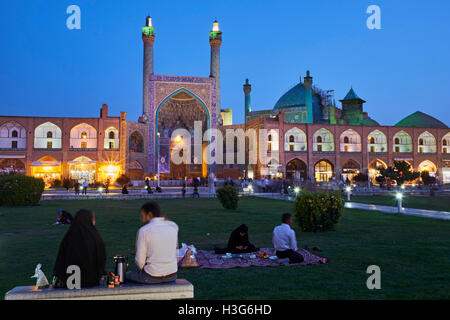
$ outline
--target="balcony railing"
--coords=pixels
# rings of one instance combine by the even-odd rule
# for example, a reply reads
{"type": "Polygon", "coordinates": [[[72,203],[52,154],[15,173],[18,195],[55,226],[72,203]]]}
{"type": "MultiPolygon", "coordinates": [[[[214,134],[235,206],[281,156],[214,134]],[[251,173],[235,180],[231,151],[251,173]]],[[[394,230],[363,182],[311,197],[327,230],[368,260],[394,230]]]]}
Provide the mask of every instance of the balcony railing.
{"type": "Polygon", "coordinates": [[[33,148],[34,151],[60,151],[63,149],[61,148],[33,148]]]}
{"type": "Polygon", "coordinates": [[[118,148],[105,148],[104,151],[120,151],[120,149],[118,148]]]}
{"type": "Polygon", "coordinates": [[[0,148],[0,151],[26,151],[26,148],[0,148]]]}
{"type": "Polygon", "coordinates": [[[97,148],[69,148],[69,151],[97,151],[97,148]]]}

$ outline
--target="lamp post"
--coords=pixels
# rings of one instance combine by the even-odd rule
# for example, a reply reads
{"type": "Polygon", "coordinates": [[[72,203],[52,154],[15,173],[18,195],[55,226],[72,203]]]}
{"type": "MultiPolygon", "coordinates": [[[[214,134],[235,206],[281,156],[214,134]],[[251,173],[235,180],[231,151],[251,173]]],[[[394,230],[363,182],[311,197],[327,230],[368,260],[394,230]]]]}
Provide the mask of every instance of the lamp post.
{"type": "Polygon", "coordinates": [[[351,199],[351,194],[352,188],[349,186],[348,186],[345,188],[347,196],[347,201],[349,201],[350,203],[351,199]]]}
{"type": "Polygon", "coordinates": [[[402,202],[403,194],[399,192],[396,195],[397,202],[398,212],[398,213],[402,213],[402,202]]]}

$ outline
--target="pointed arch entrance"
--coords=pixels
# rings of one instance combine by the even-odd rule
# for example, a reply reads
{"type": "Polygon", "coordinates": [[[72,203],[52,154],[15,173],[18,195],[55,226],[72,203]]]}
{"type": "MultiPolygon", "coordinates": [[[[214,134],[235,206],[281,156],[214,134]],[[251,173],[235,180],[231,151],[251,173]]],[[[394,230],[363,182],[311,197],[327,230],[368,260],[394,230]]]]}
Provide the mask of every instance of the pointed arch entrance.
{"type": "Polygon", "coordinates": [[[302,181],[306,181],[307,177],[307,167],[305,163],[305,162],[296,158],[287,163],[286,168],[286,178],[288,179],[292,179],[302,181]]]}

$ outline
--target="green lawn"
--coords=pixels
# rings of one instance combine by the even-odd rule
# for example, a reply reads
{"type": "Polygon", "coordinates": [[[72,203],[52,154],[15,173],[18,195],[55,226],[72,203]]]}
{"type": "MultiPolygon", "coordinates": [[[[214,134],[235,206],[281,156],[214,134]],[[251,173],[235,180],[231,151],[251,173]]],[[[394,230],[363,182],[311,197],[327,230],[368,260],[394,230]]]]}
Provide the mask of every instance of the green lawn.
{"type": "MultiPolygon", "coordinates": [[[[225,270],[181,269],[178,275],[194,283],[196,299],[421,299],[448,299],[450,290],[449,268],[450,264],[450,222],[446,221],[353,210],[346,210],[337,231],[320,233],[296,233],[300,245],[319,246],[324,250],[323,254],[331,260],[330,264],[301,267],[249,268],[225,270]],[[382,289],[373,291],[366,289],[366,268],[373,264],[379,265],[382,273],[382,289]]],[[[58,247],[67,226],[52,226],[58,208],[62,207],[72,212],[83,207],[93,209],[96,213],[97,226],[106,244],[109,258],[108,269],[113,267],[112,255],[119,253],[130,255],[133,251],[136,231],[140,225],[138,217],[141,201],[86,200],[82,201],[48,201],[37,207],[25,208],[0,208],[4,214],[0,217],[0,297],[13,286],[33,284],[34,279],[30,279],[36,264],[41,263],[49,279],[58,247]]],[[[193,243],[200,249],[211,249],[214,244],[225,245],[229,233],[239,224],[248,223],[250,231],[250,239],[257,247],[271,246],[271,233],[274,226],[279,223],[280,213],[292,211],[293,203],[287,201],[253,198],[241,199],[239,210],[232,212],[223,210],[216,199],[159,200],[163,209],[180,227],[179,241],[193,243]]]]}
{"type": "MultiPolygon", "coordinates": [[[[431,210],[446,211],[450,212],[450,196],[429,197],[427,196],[410,196],[405,192],[402,202],[403,207],[410,208],[414,208],[431,210]]],[[[376,196],[352,196],[350,201],[354,202],[374,204],[390,206],[397,206],[397,200],[394,195],[384,195],[380,196],[378,195],[376,196]]]]}

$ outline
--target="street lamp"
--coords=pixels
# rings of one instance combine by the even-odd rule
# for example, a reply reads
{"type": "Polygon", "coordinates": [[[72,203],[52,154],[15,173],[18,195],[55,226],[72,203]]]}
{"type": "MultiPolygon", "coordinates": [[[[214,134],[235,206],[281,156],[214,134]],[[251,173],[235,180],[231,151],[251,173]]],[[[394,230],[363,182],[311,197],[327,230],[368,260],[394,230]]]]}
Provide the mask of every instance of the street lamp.
{"type": "Polygon", "coordinates": [[[349,186],[348,185],[345,189],[347,196],[347,201],[351,201],[351,194],[352,188],[349,186]]]}
{"type": "Polygon", "coordinates": [[[295,194],[298,195],[300,191],[300,188],[299,187],[295,187],[294,190],[295,194]]]}
{"type": "Polygon", "coordinates": [[[397,205],[398,209],[398,213],[401,213],[402,211],[402,203],[403,193],[398,192],[396,193],[397,205]]]}

